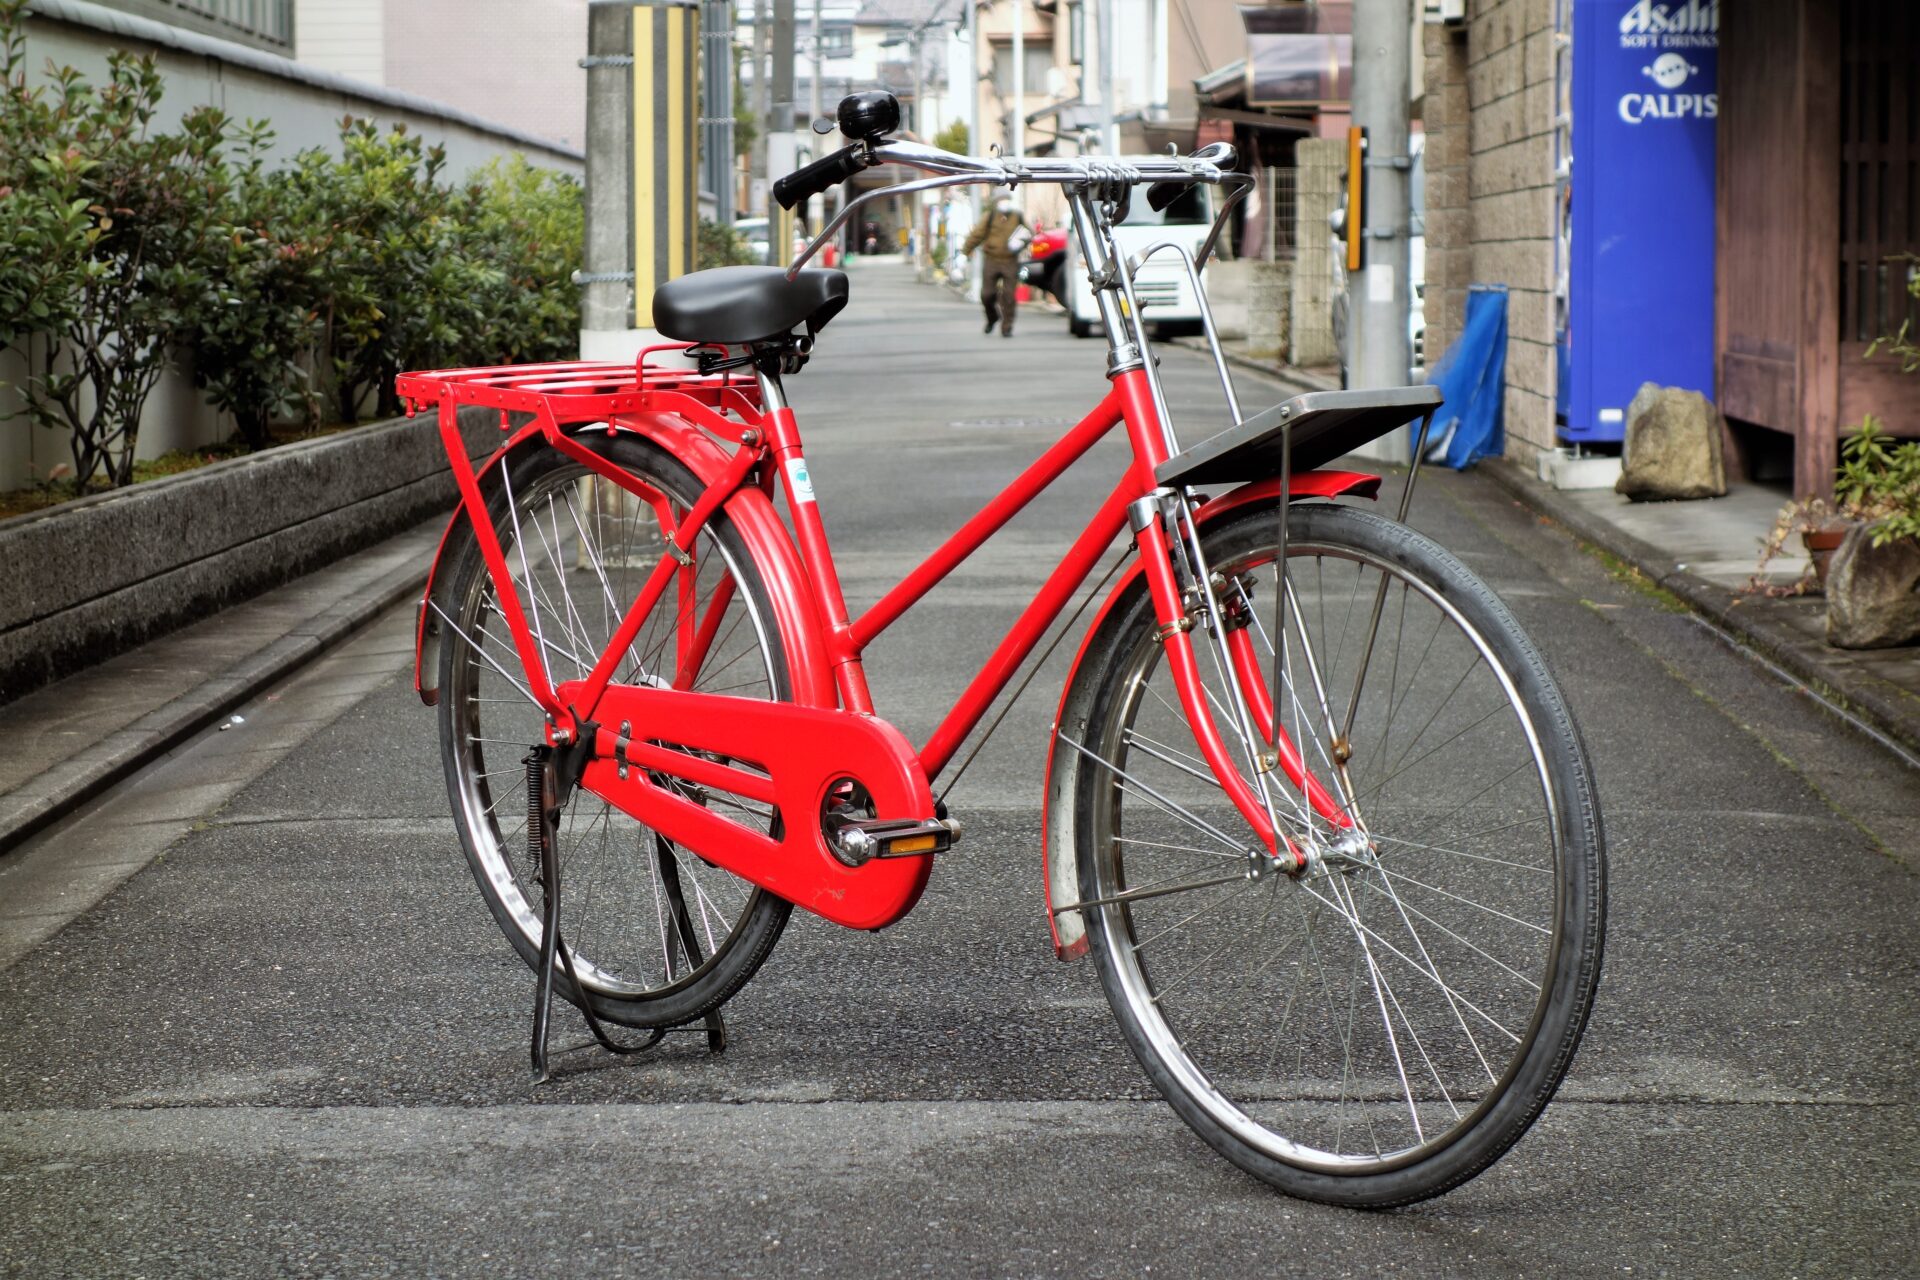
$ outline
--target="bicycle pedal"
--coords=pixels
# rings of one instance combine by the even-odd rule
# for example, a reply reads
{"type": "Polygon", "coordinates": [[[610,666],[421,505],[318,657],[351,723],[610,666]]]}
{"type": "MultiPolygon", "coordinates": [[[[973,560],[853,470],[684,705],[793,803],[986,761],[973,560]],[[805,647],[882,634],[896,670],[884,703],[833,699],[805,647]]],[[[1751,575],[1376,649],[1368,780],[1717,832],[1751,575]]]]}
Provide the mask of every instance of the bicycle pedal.
{"type": "Polygon", "coordinates": [[[952,819],[856,819],[836,817],[830,820],[829,843],[838,858],[849,866],[859,866],[873,860],[928,856],[947,851],[961,838],[961,823],[952,819]]]}

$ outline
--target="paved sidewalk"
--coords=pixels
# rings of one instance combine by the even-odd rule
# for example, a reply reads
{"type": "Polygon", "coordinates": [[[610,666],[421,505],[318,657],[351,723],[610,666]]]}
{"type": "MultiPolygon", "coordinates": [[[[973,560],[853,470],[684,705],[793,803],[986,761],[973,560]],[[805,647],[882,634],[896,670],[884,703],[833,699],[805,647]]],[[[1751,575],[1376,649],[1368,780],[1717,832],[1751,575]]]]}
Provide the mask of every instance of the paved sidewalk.
{"type": "MultiPolygon", "coordinates": [[[[1725,499],[1635,504],[1609,490],[1560,492],[1510,460],[1498,459],[1481,464],[1490,478],[1543,516],[1634,568],[1655,588],[1671,593],[1783,676],[1811,692],[1853,724],[1895,747],[1920,767],[1920,647],[1854,651],[1833,648],[1825,642],[1825,600],[1820,595],[1772,598],[1742,590],[1753,572],[1760,544],[1781,504],[1780,495],[1752,485],[1734,485],[1725,499]]],[[[1782,557],[1771,566],[1770,579],[1796,579],[1805,561],[1782,557]]]]}
{"type": "Polygon", "coordinates": [[[390,605],[420,590],[445,519],[439,516],[402,534],[0,707],[7,750],[0,754],[0,854],[116,783],[153,761],[353,633],[390,605]]]}
{"type": "MultiPolygon", "coordinates": [[[[1761,485],[1734,484],[1725,498],[1690,502],[1633,503],[1609,490],[1561,491],[1541,482],[1532,472],[1506,458],[1483,462],[1482,471],[1535,512],[1638,572],[1650,587],[1669,593],[1714,625],[1723,635],[1864,731],[1896,749],[1920,768],[1920,646],[1871,651],[1839,650],[1824,643],[1825,600],[1818,595],[1774,599],[1743,591],[1755,571],[1760,547],[1785,497],[1761,485]]],[[[1225,353],[1230,364],[1275,377],[1304,391],[1336,388],[1324,371],[1299,369],[1246,356],[1228,342],[1225,353]]],[[[1768,567],[1767,580],[1785,584],[1800,578],[1806,559],[1783,554],[1768,567]]],[[[1181,339],[1180,345],[1205,351],[1202,339],[1181,339]]]]}

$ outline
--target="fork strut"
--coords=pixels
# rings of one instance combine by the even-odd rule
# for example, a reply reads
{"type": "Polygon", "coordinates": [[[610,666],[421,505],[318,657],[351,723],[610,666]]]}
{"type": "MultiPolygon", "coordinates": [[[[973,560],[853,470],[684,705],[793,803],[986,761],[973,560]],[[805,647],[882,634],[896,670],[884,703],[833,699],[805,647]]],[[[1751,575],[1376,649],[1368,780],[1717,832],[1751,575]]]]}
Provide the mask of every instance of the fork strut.
{"type": "MultiPolygon", "coordinates": [[[[1269,853],[1278,855],[1283,841],[1259,799],[1251,792],[1221,737],[1210,710],[1195,659],[1190,632],[1176,630],[1164,638],[1163,648],[1197,745],[1215,777],[1269,853]]],[[[1140,555],[1157,615],[1164,623],[1186,617],[1173,572],[1165,527],[1155,519],[1139,531],[1140,555]]],[[[1288,854],[1300,857],[1288,841],[1288,854]]]]}

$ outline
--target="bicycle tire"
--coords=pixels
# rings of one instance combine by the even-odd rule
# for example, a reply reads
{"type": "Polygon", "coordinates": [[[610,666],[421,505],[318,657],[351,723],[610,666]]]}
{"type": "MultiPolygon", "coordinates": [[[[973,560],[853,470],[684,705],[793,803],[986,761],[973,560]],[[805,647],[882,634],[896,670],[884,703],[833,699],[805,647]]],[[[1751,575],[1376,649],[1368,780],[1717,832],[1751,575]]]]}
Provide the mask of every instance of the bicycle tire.
{"type": "MultiPolygon", "coordinates": [[[[1347,780],[1334,794],[1367,832],[1368,850],[1347,860],[1206,891],[1178,889],[1195,866],[1229,866],[1169,846],[1212,847],[1191,824],[1148,802],[1142,787],[1253,848],[1251,833],[1184,742],[1150,735],[1185,722],[1160,662],[1154,609],[1140,588],[1111,612],[1086,659],[1094,689],[1085,723],[1063,725],[1110,765],[1085,764],[1074,780],[1075,850],[1081,902],[1148,888],[1163,895],[1086,909],[1087,931],[1104,990],[1130,1048],[1173,1109],[1208,1143],[1247,1172],[1294,1196],[1345,1206],[1387,1208],[1439,1195],[1484,1171],[1526,1131],[1557,1088],[1579,1043],[1597,988],[1604,939],[1605,861],[1601,818],[1581,738],[1547,667],[1504,605],[1453,557],[1423,535],[1362,509],[1308,502],[1289,511],[1288,564],[1294,599],[1280,633],[1257,587],[1262,564],[1270,578],[1277,530],[1272,506],[1210,528],[1203,541],[1208,563],[1245,607],[1256,639],[1285,633],[1289,659],[1280,683],[1302,749],[1331,778],[1335,754],[1297,730],[1341,722],[1342,661],[1358,644],[1380,581],[1389,591],[1353,724],[1347,780]],[[1346,646],[1327,628],[1347,576],[1346,646]],[[1420,729],[1403,742],[1391,736],[1401,711],[1420,729]],[[1439,830],[1420,838],[1412,822],[1439,811],[1439,830]],[[1329,974],[1346,964],[1344,1009],[1329,974]],[[1461,833],[1460,813],[1491,817],[1461,833]]],[[[1296,799],[1285,815],[1290,831],[1329,840],[1335,830],[1296,799]]],[[[1212,644],[1211,626],[1195,626],[1196,648],[1212,644]]],[[[1225,661],[1208,686],[1224,689],[1225,661]]]]}
{"type": "MultiPolygon", "coordinates": [[[[563,870],[562,933],[597,1017],[632,1027],[672,1027],[697,1020],[729,1000],[765,962],[789,917],[791,904],[654,837],[650,830],[582,787],[573,793],[558,829],[563,870]],[[676,918],[666,882],[670,868],[691,910],[676,918]],[[693,924],[691,949],[676,920],[693,924]]],[[[491,582],[471,529],[463,523],[446,556],[433,598],[460,626],[443,628],[439,712],[442,760],[462,849],[493,918],[526,964],[538,969],[542,899],[536,862],[526,851],[523,753],[543,736],[539,710],[470,644],[513,673],[524,669],[490,604],[491,582]]],[[[492,495],[489,510],[524,608],[540,607],[556,680],[585,674],[664,550],[656,516],[574,460],[546,448],[519,454],[492,495]]],[[[697,607],[725,577],[734,581],[706,671],[733,669],[750,651],[758,654],[758,690],[725,689],[734,695],[790,699],[790,679],[770,599],[746,543],[722,509],[711,516],[695,543],[691,599],[697,607]],[[736,650],[727,648],[743,621],[751,640],[736,650]]],[[[613,433],[578,436],[579,442],[633,474],[677,513],[685,513],[704,488],[686,467],[648,440],[613,433]]],[[[669,588],[629,655],[647,676],[661,677],[670,646],[658,636],[659,609],[686,616],[688,598],[669,588]]],[[[555,989],[578,1005],[571,982],[555,989]]]]}

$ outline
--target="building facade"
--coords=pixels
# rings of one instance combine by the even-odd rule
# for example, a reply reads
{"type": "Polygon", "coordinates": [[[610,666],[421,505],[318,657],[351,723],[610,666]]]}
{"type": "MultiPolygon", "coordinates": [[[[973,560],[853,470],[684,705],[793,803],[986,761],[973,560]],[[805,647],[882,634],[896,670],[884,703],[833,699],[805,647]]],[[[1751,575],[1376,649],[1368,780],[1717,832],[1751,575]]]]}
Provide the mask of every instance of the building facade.
{"type": "Polygon", "coordinates": [[[1872,341],[1919,317],[1910,289],[1920,232],[1920,21],[1905,0],[1662,0],[1467,0],[1465,22],[1426,28],[1426,314],[1430,350],[1441,350],[1459,331],[1470,288],[1501,284],[1510,298],[1505,390],[1506,454],[1523,462],[1593,428],[1566,379],[1593,333],[1626,333],[1626,353],[1607,353],[1630,386],[1638,362],[1657,370],[1657,354],[1632,350],[1636,316],[1652,331],[1667,311],[1684,311],[1700,357],[1693,381],[1724,413],[1732,474],[1791,485],[1799,496],[1830,493],[1839,439],[1871,413],[1894,435],[1920,436],[1920,376],[1908,377],[1872,341]],[[1648,240],[1695,233],[1706,261],[1666,275],[1648,267],[1609,270],[1613,226],[1595,202],[1642,199],[1654,215],[1628,231],[1648,240]],[[1692,139],[1654,165],[1627,149],[1575,141],[1604,137],[1603,124],[1652,148],[1685,125],[1692,139]],[[1623,59],[1625,81],[1599,68],[1602,53],[1623,59]],[[1676,172],[1694,194],[1675,200],[1666,184],[1676,172]]]}

